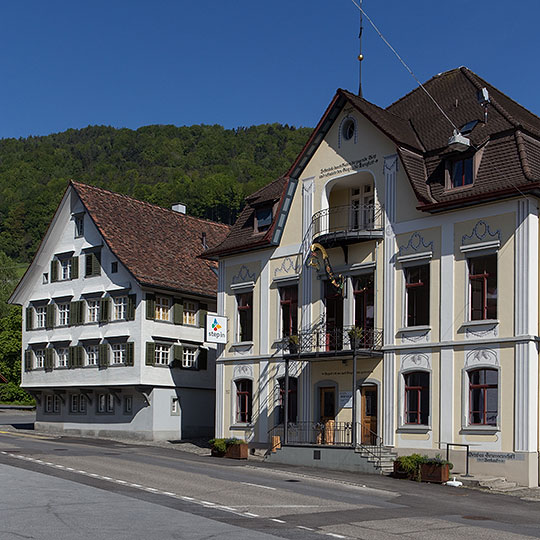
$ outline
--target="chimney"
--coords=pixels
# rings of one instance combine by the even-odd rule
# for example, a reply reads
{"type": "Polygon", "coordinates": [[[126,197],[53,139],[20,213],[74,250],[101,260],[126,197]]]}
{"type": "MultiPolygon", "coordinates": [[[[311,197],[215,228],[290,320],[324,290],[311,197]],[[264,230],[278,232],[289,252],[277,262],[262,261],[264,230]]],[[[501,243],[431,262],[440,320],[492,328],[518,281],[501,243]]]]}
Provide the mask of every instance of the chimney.
{"type": "Polygon", "coordinates": [[[172,210],[179,213],[184,214],[186,214],[186,207],[185,205],[180,203],[175,203],[177,204],[172,205],[172,210]]]}

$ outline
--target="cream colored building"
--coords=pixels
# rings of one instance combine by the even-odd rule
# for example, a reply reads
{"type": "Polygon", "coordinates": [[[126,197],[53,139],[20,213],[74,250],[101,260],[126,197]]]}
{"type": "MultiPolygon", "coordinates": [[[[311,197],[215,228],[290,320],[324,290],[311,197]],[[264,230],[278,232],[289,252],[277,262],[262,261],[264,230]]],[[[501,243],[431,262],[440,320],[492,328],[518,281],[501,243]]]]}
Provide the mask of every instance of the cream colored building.
{"type": "Polygon", "coordinates": [[[248,198],[247,205],[226,240],[208,254],[219,259],[218,312],[228,317],[228,342],[218,353],[216,391],[216,436],[238,436],[254,446],[280,442],[283,447],[270,459],[355,470],[369,470],[366,461],[382,466],[376,459],[386,452],[444,454],[449,443],[456,470],[465,471],[465,445],[469,445],[471,473],[504,476],[525,485],[538,485],[538,198],[540,183],[540,120],[466,68],[460,68],[436,76],[424,85],[450,118],[445,118],[421,90],[415,90],[384,110],[346,91],[339,89],[302,152],[286,175],[248,198]],[[450,120],[467,140],[458,150],[449,141],[454,129],[450,120]]]}

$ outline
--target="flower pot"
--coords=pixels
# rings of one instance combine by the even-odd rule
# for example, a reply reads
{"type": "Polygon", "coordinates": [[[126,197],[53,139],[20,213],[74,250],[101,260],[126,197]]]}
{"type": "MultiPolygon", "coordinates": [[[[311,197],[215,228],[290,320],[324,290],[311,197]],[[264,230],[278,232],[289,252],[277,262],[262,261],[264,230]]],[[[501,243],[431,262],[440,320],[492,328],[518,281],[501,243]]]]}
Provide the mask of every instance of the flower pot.
{"type": "Polygon", "coordinates": [[[211,456],[214,457],[223,457],[225,456],[225,452],[222,451],[214,448],[212,446],[211,451],[211,456]]]}
{"type": "Polygon", "coordinates": [[[394,469],[393,471],[393,475],[392,475],[394,478],[407,479],[409,476],[408,472],[401,468],[401,464],[397,461],[394,461],[393,465],[394,469]]]}
{"type": "Polygon", "coordinates": [[[448,464],[422,464],[420,469],[421,479],[422,482],[443,483],[449,481],[449,468],[448,464]]]}
{"type": "Polygon", "coordinates": [[[225,453],[225,457],[235,459],[248,459],[248,443],[241,443],[239,444],[233,444],[228,446],[225,453]]]}

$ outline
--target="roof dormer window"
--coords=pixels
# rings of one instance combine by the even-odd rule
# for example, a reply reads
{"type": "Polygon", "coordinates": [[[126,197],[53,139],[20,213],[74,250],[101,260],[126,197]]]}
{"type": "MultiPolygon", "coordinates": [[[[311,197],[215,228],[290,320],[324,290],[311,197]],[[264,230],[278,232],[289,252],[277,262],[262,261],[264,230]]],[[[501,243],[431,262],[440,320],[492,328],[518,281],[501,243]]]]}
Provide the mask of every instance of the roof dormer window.
{"type": "Polygon", "coordinates": [[[458,188],[472,185],[474,178],[474,169],[473,156],[455,160],[450,163],[450,188],[458,188]]]}
{"type": "Polygon", "coordinates": [[[255,228],[257,232],[261,232],[265,231],[269,229],[271,225],[273,216],[272,206],[264,206],[256,209],[255,214],[255,228]]]}

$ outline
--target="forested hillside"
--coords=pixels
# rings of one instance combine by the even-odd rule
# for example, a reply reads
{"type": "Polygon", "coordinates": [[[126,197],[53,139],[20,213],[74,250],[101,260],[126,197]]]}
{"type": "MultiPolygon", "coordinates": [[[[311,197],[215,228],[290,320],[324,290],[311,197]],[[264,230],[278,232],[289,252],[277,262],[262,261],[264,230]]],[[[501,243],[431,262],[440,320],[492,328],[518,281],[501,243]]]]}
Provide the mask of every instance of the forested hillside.
{"type": "Polygon", "coordinates": [[[243,204],[244,197],[286,171],[304,144],[311,130],[273,124],[227,130],[220,126],[149,126],[134,130],[98,126],[41,137],[31,137],[24,139],[5,139],[0,141],[0,250],[17,261],[29,262],[70,178],[106,188],[167,207],[176,202],[186,203],[189,214],[232,224],[243,204]]]}
{"type": "Polygon", "coordinates": [[[217,125],[184,127],[166,126],[148,126],[135,130],[96,126],[40,137],[0,140],[0,370],[12,384],[0,386],[0,401],[24,400],[30,398],[18,388],[20,373],[20,309],[6,306],[5,302],[27,264],[31,260],[70,179],[92,184],[167,207],[177,202],[186,204],[188,214],[228,223],[234,222],[246,196],[287,171],[312,130],[272,124],[229,130],[217,125]]]}

